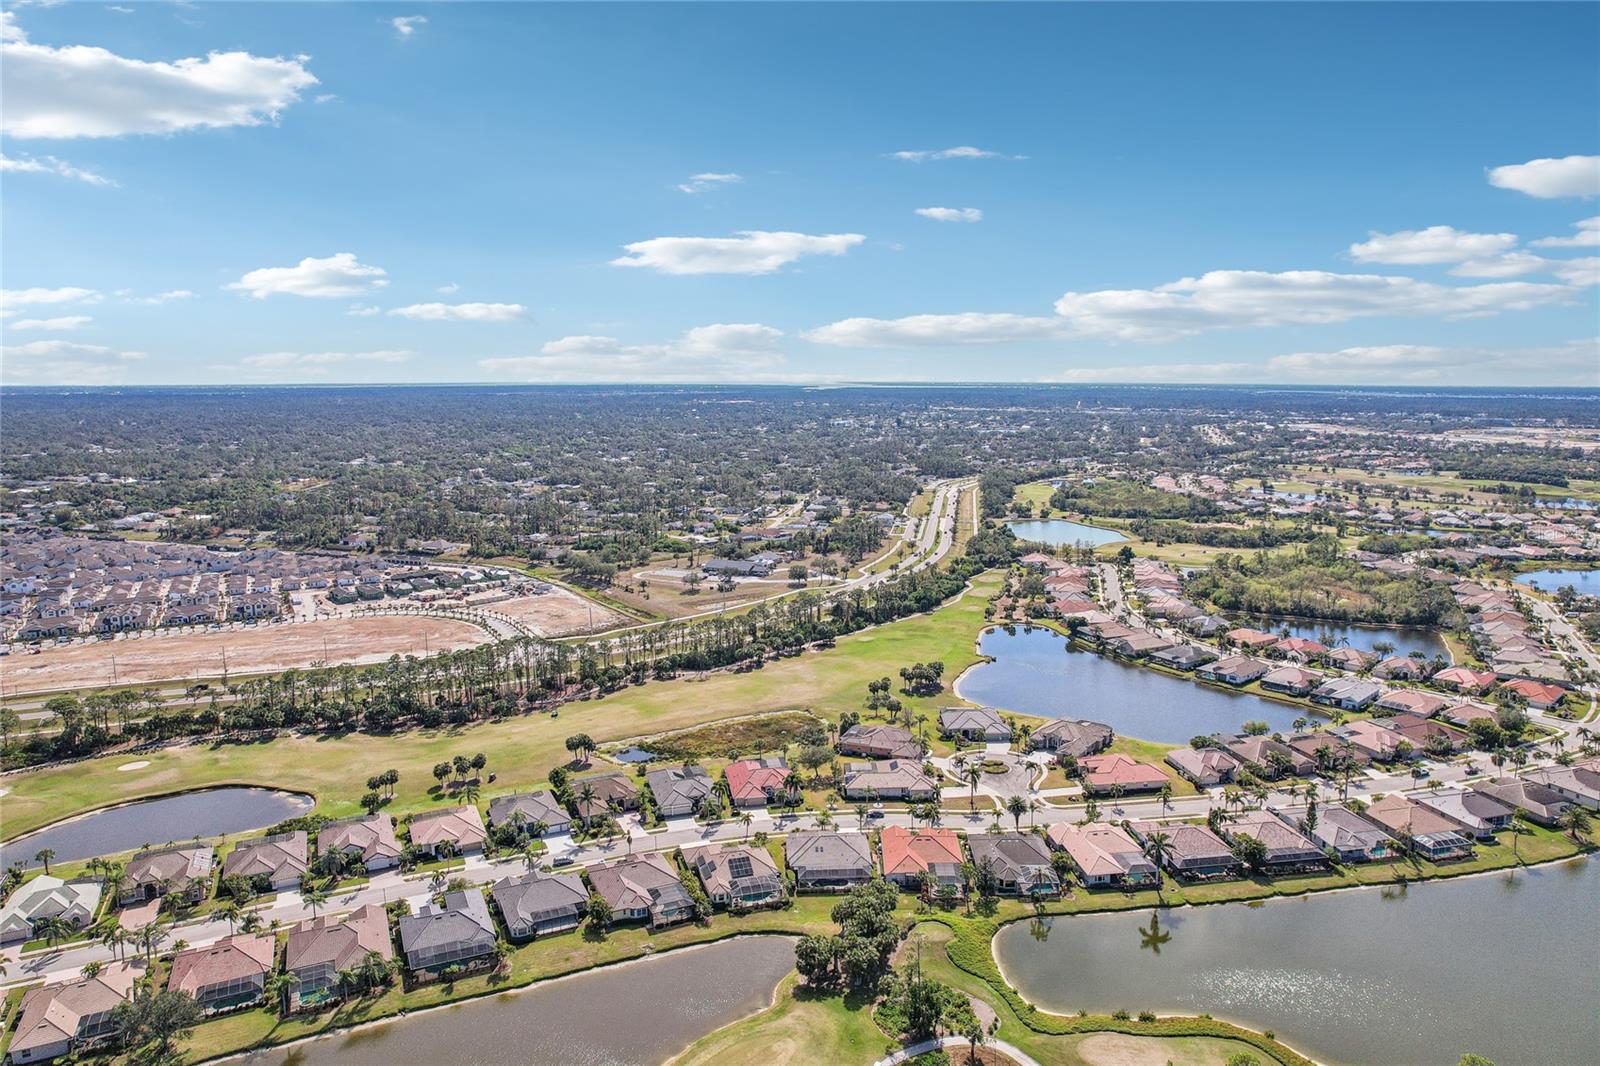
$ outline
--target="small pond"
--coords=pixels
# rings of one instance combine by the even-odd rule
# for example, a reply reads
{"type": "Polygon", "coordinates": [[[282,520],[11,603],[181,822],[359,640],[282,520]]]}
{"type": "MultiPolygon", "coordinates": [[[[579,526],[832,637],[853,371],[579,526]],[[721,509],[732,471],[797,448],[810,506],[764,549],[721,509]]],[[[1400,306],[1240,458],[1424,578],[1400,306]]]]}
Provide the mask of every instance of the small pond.
{"type": "Polygon", "coordinates": [[[35,854],[46,847],[56,852],[52,862],[67,862],[189,840],[196,836],[211,837],[259,830],[308,812],[314,804],[311,796],[257,787],[220,787],[143,800],[93,812],[36,831],[0,847],[0,867],[20,860],[32,868],[35,854]]]}
{"type": "Polygon", "coordinates": [[[1412,650],[1422,651],[1429,660],[1438,654],[1450,659],[1448,647],[1438,631],[1420,627],[1398,627],[1351,625],[1321,620],[1258,618],[1253,620],[1246,619],[1243,624],[1276,633],[1287,629],[1292,636],[1315,640],[1330,647],[1350,647],[1361,651],[1377,654],[1374,646],[1381,643],[1392,645],[1396,655],[1408,655],[1412,650]]]}
{"type": "Polygon", "coordinates": [[[1593,946],[1600,941],[1600,861],[1577,861],[1538,868],[1401,887],[1369,888],[1252,904],[1238,903],[1025,921],[1005,927],[994,942],[1005,975],[1030,1002],[1053,1012],[1129,1010],[1214,1015],[1275,1034],[1318,1061],[1334,1064],[1404,1063],[1410,1066],[1453,1066],[1465,1052],[1477,1053],[1502,1066],[1547,1066],[1593,1062],[1600,1043],[1600,982],[1596,981],[1593,946]]]}
{"type": "Polygon", "coordinates": [[[1122,534],[1114,530],[1097,527],[1063,519],[1014,520],[1006,524],[1020,540],[1047,544],[1053,546],[1074,546],[1080,544],[1095,546],[1120,542],[1126,539],[1122,534]]]}
{"type": "Polygon", "coordinates": [[[639,747],[629,747],[610,754],[612,758],[620,762],[633,764],[649,762],[657,757],[654,753],[639,747]]]}
{"type": "Polygon", "coordinates": [[[1049,718],[1081,718],[1105,723],[1122,735],[1178,746],[1199,734],[1239,732],[1245,721],[1265,721],[1273,731],[1292,732],[1294,720],[1307,712],[1254,695],[1228,691],[1074,648],[1060,635],[1046,628],[1018,628],[1013,633],[1002,629],[987,630],[979,640],[980,651],[996,660],[975,666],[960,677],[956,692],[964,699],[987,706],[1049,718]]]}
{"type": "Polygon", "coordinates": [[[1600,569],[1579,570],[1575,569],[1548,569],[1529,572],[1519,575],[1516,579],[1517,583],[1530,586],[1535,585],[1543,592],[1553,593],[1562,587],[1571,585],[1580,595],[1600,596],[1600,569]]]}
{"type": "Polygon", "coordinates": [[[651,1066],[666,1061],[703,1036],[767,1006],[779,981],[794,969],[793,942],[780,936],[738,938],[559,980],[351,1032],[245,1057],[244,1066],[395,1066],[400,1063],[451,1063],[463,1066],[526,1066],[537,1064],[569,1066],[651,1066]]]}

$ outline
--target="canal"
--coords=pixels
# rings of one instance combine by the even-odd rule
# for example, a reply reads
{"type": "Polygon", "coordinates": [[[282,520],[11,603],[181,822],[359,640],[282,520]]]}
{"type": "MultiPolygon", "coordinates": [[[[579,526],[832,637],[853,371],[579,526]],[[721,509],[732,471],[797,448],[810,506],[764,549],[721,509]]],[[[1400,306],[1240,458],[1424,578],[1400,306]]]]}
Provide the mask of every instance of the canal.
{"type": "Polygon", "coordinates": [[[1009,981],[1032,1003],[1054,1012],[1130,1010],[1213,1015],[1274,1034],[1317,1060],[1332,1064],[1406,1063],[1410,1066],[1453,1066],[1465,1052],[1477,1053],[1502,1066],[1547,1066],[1595,1062],[1600,1042],[1600,989],[1594,949],[1600,942],[1600,861],[1579,860],[1527,870],[1394,887],[1358,889],[1254,904],[1237,903],[1026,921],[1007,926],[995,939],[995,953],[1009,981]]]}

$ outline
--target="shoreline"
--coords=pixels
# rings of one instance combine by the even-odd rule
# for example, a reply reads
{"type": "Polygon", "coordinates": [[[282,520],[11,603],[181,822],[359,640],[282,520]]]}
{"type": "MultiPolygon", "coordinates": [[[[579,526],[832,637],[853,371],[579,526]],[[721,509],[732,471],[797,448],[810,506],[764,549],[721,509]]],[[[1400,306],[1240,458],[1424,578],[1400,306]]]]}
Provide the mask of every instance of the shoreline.
{"type": "MultiPolygon", "coordinates": [[[[175,789],[143,795],[111,804],[82,811],[28,830],[14,838],[0,839],[0,848],[14,847],[42,833],[94,816],[142,803],[174,798],[180,796],[238,788],[254,789],[294,797],[304,797],[311,801],[311,805],[294,817],[302,817],[314,810],[318,801],[314,793],[278,786],[245,781],[227,781],[195,787],[175,789]]],[[[200,834],[202,840],[231,834],[200,834]]],[[[262,826],[255,829],[239,830],[237,834],[255,832],[270,826],[262,826]]],[[[81,859],[63,860],[68,863],[86,861],[96,855],[81,859]]],[[[135,847],[124,851],[136,851],[141,849],[135,847]]],[[[114,855],[123,852],[108,853],[114,855]]]]}

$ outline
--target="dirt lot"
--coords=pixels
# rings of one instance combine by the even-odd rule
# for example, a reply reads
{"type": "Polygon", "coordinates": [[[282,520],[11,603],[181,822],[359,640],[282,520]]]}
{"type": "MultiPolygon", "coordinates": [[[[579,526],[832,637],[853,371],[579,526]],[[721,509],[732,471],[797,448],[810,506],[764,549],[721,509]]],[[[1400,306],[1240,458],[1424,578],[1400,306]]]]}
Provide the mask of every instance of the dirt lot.
{"type": "Polygon", "coordinates": [[[508,600],[482,602],[483,609],[508,616],[530,627],[538,636],[552,637],[603,630],[625,624],[628,620],[618,613],[602,605],[591,603],[569,591],[558,587],[540,595],[514,597],[508,600]]]}
{"type": "Polygon", "coordinates": [[[426,616],[400,617],[377,616],[260,626],[197,634],[153,634],[137,639],[79,644],[46,650],[37,655],[15,652],[3,662],[5,696],[107,685],[178,681],[222,674],[224,650],[229,674],[239,676],[302,667],[320,659],[332,663],[369,663],[383,661],[393,654],[416,654],[458,649],[486,642],[490,635],[478,626],[458,620],[426,616]]]}

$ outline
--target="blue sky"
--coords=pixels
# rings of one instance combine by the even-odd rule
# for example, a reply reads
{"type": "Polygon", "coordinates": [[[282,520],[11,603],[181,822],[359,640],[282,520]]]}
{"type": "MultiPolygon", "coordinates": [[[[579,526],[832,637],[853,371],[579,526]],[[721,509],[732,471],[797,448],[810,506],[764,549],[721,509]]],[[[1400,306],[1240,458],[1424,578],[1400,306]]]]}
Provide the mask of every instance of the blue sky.
{"type": "Polygon", "coordinates": [[[3,152],[4,380],[10,383],[517,381],[1135,380],[1600,385],[1595,284],[1600,265],[1600,5],[672,5],[27,3],[5,6],[3,152]]]}

